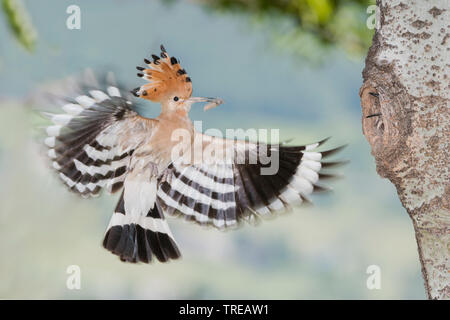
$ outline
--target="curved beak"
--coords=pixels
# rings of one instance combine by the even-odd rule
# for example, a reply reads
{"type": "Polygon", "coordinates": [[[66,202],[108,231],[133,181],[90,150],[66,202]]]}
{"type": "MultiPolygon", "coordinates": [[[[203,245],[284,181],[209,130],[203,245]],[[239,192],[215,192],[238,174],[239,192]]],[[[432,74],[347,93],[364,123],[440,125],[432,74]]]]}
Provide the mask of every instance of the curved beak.
{"type": "Polygon", "coordinates": [[[219,105],[224,103],[224,100],[219,98],[203,97],[191,97],[187,99],[184,101],[190,104],[202,102],[206,102],[207,103],[204,108],[204,111],[217,107],[219,105]]]}

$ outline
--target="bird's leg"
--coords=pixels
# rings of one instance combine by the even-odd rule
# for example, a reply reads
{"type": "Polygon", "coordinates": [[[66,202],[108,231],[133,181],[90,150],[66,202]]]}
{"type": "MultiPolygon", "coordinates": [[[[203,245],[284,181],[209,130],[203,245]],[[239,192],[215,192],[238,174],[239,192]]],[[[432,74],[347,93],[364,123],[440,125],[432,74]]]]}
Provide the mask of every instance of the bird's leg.
{"type": "Polygon", "coordinates": [[[169,170],[167,169],[163,171],[159,179],[160,179],[161,184],[162,183],[168,181],[166,182],[170,182],[169,179],[170,178],[169,171],[169,170]]]}
{"type": "Polygon", "coordinates": [[[158,165],[153,162],[149,162],[148,165],[147,163],[143,169],[146,170],[148,169],[150,172],[150,177],[153,176],[157,177],[158,175],[158,165]]]}

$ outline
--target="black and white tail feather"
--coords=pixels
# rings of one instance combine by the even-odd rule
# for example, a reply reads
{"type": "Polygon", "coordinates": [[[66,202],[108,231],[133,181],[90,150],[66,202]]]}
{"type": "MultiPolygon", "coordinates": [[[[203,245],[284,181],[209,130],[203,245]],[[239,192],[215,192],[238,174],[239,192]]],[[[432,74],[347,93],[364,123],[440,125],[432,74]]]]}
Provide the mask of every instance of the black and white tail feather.
{"type": "MultiPolygon", "coordinates": [[[[144,120],[132,109],[131,95],[123,92],[115,83],[106,83],[105,89],[96,84],[96,80],[91,77],[86,81],[71,83],[71,89],[79,85],[78,90],[71,92],[69,98],[64,98],[52,96],[52,103],[57,102],[64,112],[63,114],[42,113],[54,123],[46,128],[45,144],[48,148],[48,156],[51,160],[51,165],[65,185],[72,191],[84,197],[97,196],[104,188],[111,194],[123,189],[129,169],[130,161],[134,151],[143,141],[136,137],[147,134],[141,130],[151,131],[151,123],[144,120]]],[[[162,262],[179,258],[181,254],[157,201],[155,185],[153,203],[138,198],[136,203],[125,204],[123,191],[111,219],[104,238],[103,245],[106,249],[119,256],[122,261],[150,263],[155,258],[162,262]],[[141,209],[140,202],[149,204],[145,212],[135,212],[134,207],[141,209]]]]}
{"type": "Polygon", "coordinates": [[[122,193],[104,238],[103,243],[104,248],[119,256],[122,261],[133,262],[139,262],[150,263],[155,256],[160,262],[165,262],[171,259],[178,259],[181,255],[177,245],[172,235],[158,203],[150,210],[146,216],[137,216],[127,215],[125,211],[124,196],[122,193]]]}

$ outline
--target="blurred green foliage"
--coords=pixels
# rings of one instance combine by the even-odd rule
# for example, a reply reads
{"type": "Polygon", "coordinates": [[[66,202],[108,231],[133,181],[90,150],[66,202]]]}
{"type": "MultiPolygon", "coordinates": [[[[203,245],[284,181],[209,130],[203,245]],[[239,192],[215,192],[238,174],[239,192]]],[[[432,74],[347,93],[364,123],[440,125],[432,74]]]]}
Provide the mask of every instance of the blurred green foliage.
{"type": "Polygon", "coordinates": [[[196,0],[208,8],[224,12],[251,14],[257,22],[268,22],[274,41],[303,56],[312,57],[318,53],[322,53],[332,46],[336,46],[343,49],[352,56],[360,57],[365,53],[370,45],[373,32],[365,25],[369,15],[367,11],[368,6],[375,4],[375,0],[196,0]]]}
{"type": "Polygon", "coordinates": [[[2,0],[2,8],[6,18],[8,24],[16,39],[29,51],[33,51],[34,49],[37,36],[37,33],[35,29],[32,24],[31,19],[23,3],[19,0],[2,0]]]}
{"type": "MultiPolygon", "coordinates": [[[[343,49],[352,56],[360,57],[366,52],[370,44],[373,32],[365,25],[368,17],[367,8],[370,4],[375,4],[375,0],[195,0],[209,9],[221,12],[229,12],[249,15],[260,25],[265,27],[275,44],[282,46],[298,55],[312,58],[325,52],[333,46],[343,49]]],[[[21,0],[2,0],[2,7],[9,26],[18,41],[29,51],[33,51],[36,41],[37,32],[33,26],[29,15],[21,0]]],[[[173,0],[162,0],[165,4],[177,3],[173,0]]]]}

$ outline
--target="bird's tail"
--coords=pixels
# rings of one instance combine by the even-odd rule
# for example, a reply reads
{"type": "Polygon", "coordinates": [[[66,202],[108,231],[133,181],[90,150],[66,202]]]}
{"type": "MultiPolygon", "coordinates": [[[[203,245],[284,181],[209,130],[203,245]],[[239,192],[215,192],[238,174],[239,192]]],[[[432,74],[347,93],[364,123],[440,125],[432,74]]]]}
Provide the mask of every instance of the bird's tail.
{"type": "Polygon", "coordinates": [[[149,211],[146,216],[140,215],[133,215],[125,213],[124,198],[124,194],[122,193],[105,235],[103,242],[103,247],[119,257],[123,261],[136,263],[139,262],[150,263],[155,256],[161,262],[164,262],[181,257],[180,252],[167,223],[157,203],[149,211]]]}

